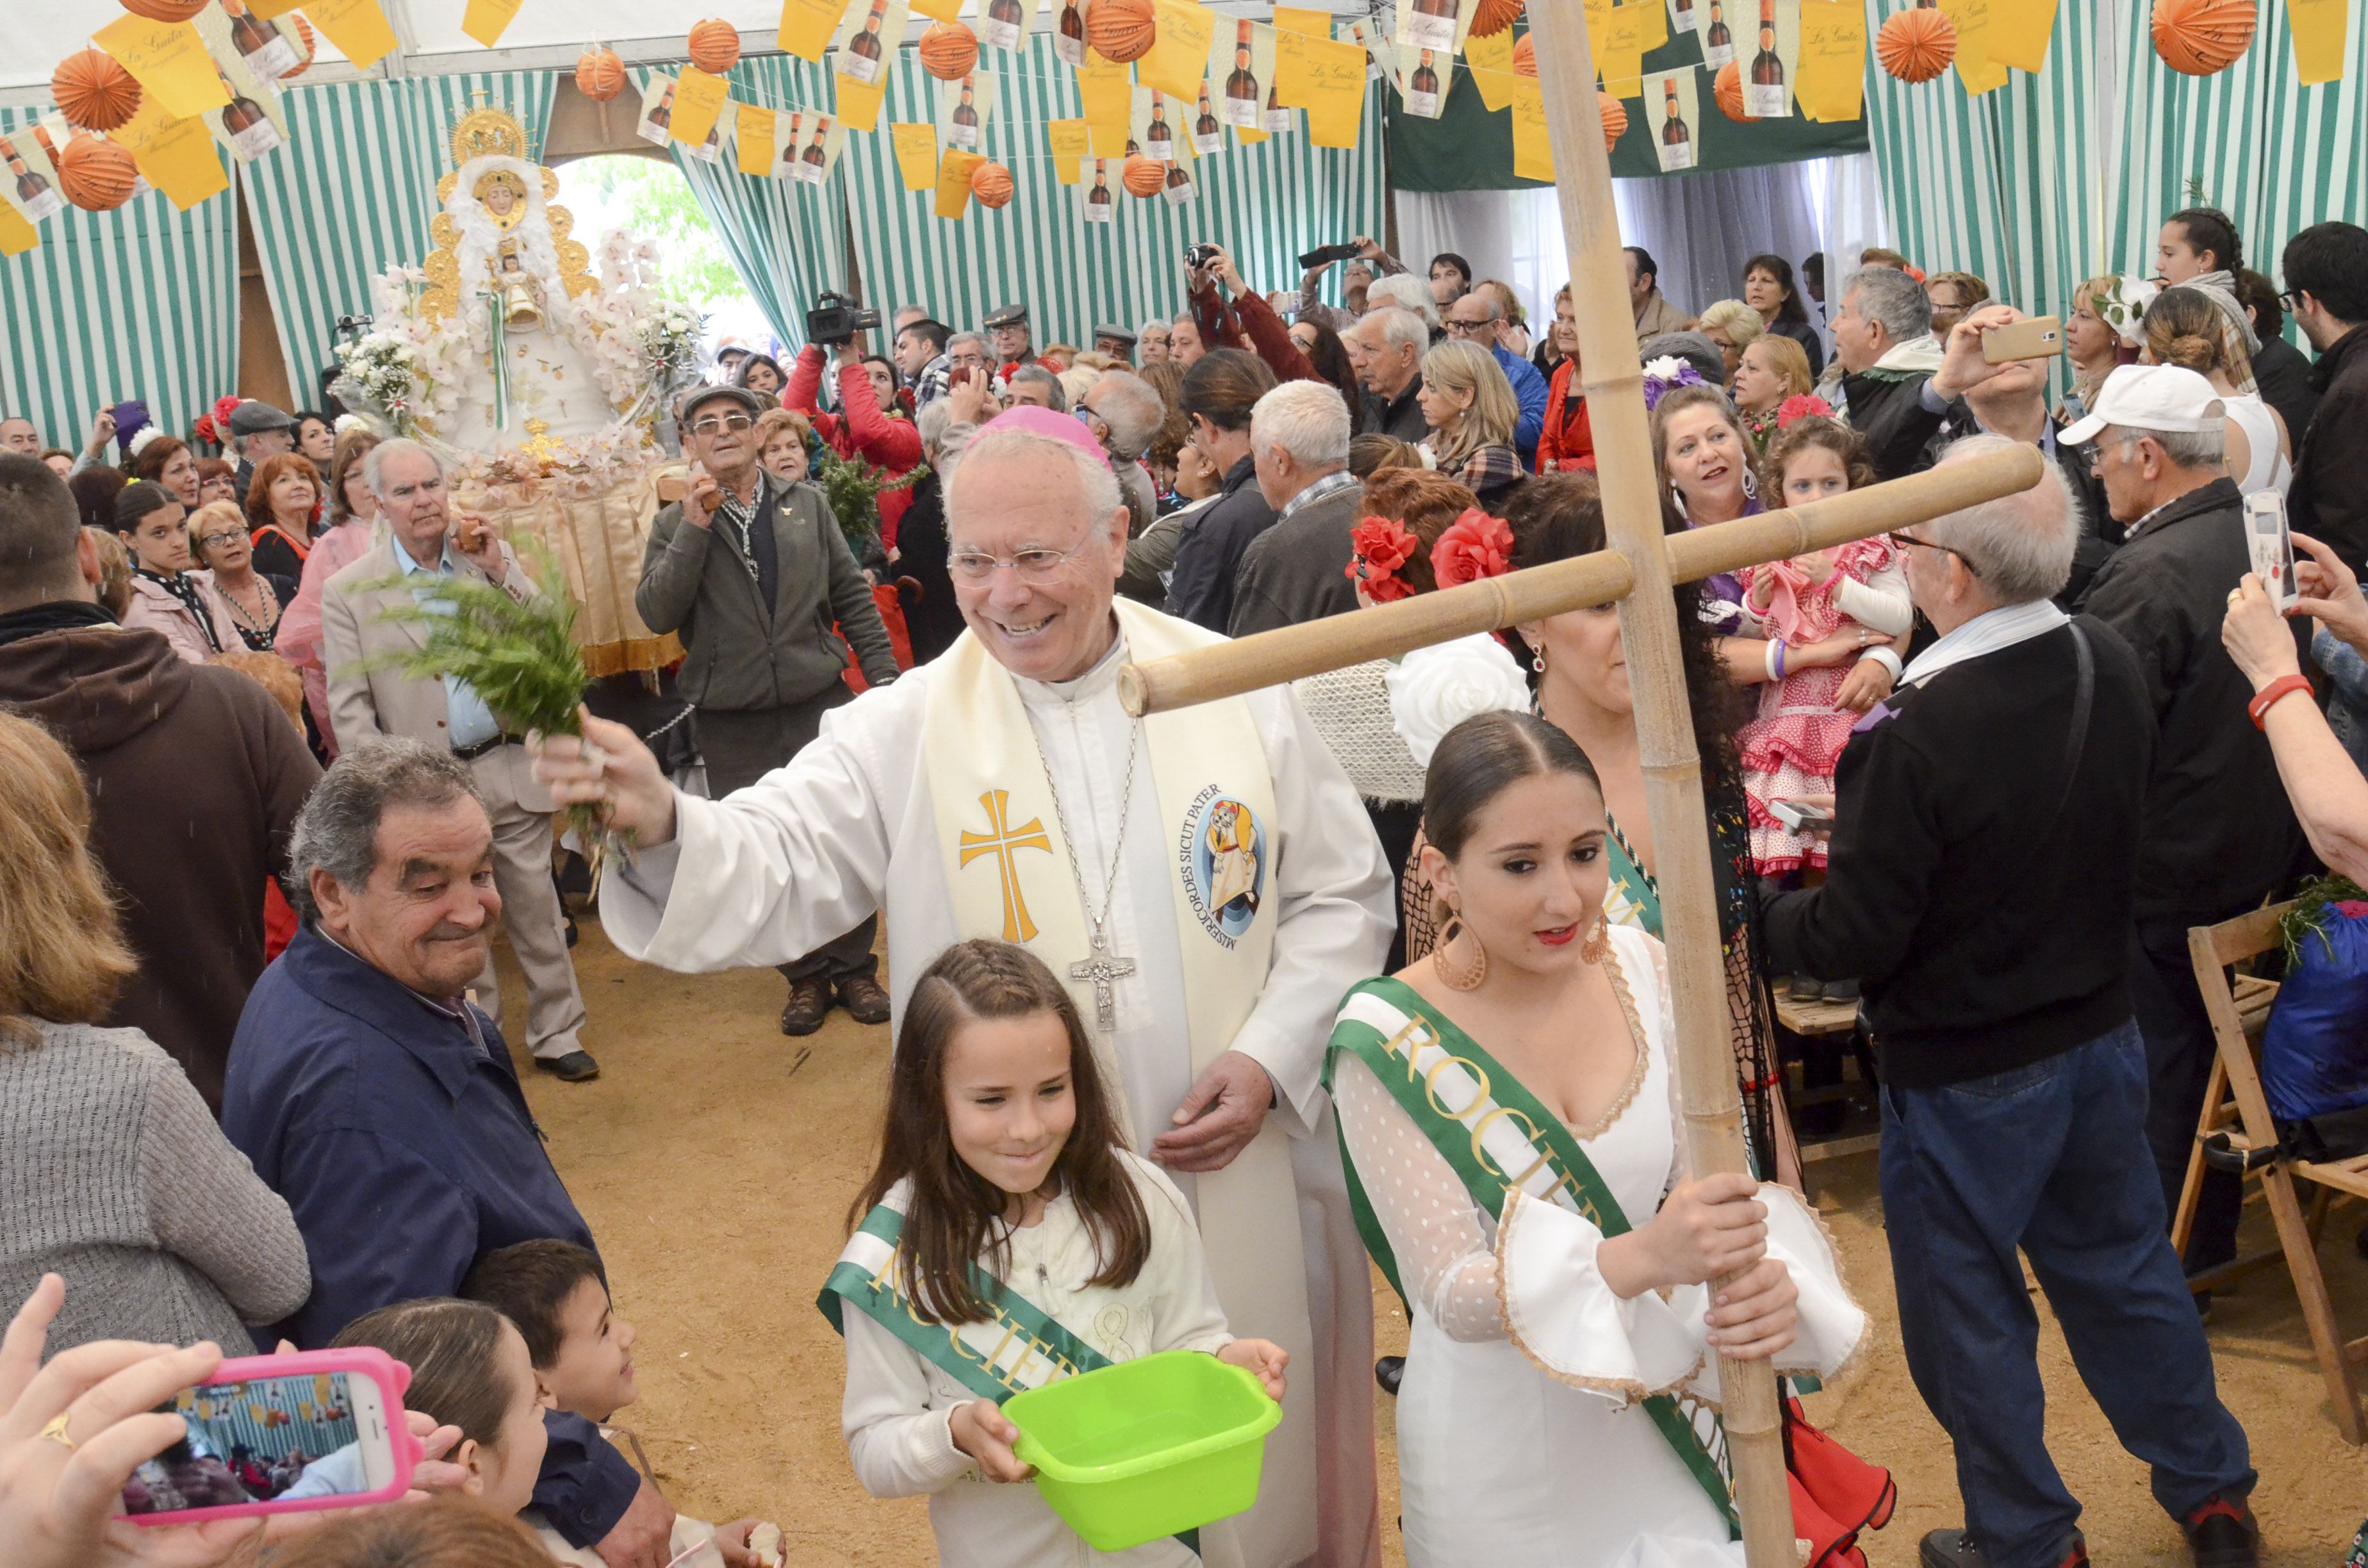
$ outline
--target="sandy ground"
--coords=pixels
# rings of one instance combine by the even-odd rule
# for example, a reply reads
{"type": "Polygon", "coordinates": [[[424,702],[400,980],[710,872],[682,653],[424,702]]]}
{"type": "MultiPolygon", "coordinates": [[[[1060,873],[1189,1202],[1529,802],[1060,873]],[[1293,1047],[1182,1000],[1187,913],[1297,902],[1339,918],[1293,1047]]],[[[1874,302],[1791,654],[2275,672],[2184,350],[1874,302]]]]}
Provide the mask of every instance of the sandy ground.
{"type": "MultiPolygon", "coordinates": [[[[869,1167],[884,1084],[888,1032],[834,1015],[821,1034],[792,1041],[777,1032],[783,984],[770,970],[679,977],[624,960],[587,918],[576,957],[604,1077],[581,1087],[522,1074],[556,1164],[601,1244],[620,1311],[637,1326],[641,1402],[619,1418],[637,1435],[668,1496],[683,1511],[715,1520],[753,1513],[780,1521],[797,1568],[925,1563],[934,1560],[925,1505],[868,1498],[854,1483],[838,1433],[841,1352],[814,1298],[842,1243],[846,1210],[869,1167]]],[[[2250,1434],[2270,1563],[2326,1568],[2339,1562],[2368,1507],[2368,1458],[2338,1438],[2291,1289],[2274,1270],[2218,1299],[2210,1328],[2223,1393],[2250,1434]]],[[[1894,1469],[1901,1500],[1894,1524],[1864,1543],[1876,1568],[1913,1568],[1920,1533],[1961,1522],[1951,1447],[1917,1396],[1905,1369],[1872,1156],[1814,1167],[1813,1192],[1839,1239],[1849,1280],[1879,1325],[1873,1348],[1847,1387],[1811,1400],[1810,1414],[1861,1455],[1894,1469]]],[[[2082,1527],[2099,1564],[2186,1562],[2180,1533],[2149,1499],[2145,1468],[2123,1450],[2084,1391],[2043,1301],[2042,1363],[2048,1391],[2050,1449],[2086,1510],[2082,1527]]],[[[2358,1211],[2334,1217],[2323,1250],[2339,1312],[2356,1329],[2368,1311],[2368,1268],[2349,1243],[2358,1211]]],[[[1394,1402],[1379,1394],[1384,1519],[1395,1516],[1394,1402]]],[[[1403,1346],[1405,1320],[1384,1286],[1375,1303],[1383,1348],[1403,1346]]],[[[521,1039],[524,990],[504,950],[506,1030],[521,1039]]],[[[2248,1219],[2248,1244],[2268,1234],[2265,1215],[2248,1219]]],[[[1390,1563],[1401,1562],[1395,1528],[1385,1528],[1390,1563]]]]}

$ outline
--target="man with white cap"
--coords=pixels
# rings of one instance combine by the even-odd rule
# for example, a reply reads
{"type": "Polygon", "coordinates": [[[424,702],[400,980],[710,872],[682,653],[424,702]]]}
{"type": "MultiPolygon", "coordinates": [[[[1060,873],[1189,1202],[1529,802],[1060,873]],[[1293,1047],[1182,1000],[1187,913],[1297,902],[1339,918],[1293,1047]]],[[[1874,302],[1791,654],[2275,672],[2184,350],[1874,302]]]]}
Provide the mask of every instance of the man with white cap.
{"type": "MultiPolygon", "coordinates": [[[[2092,579],[2084,609],[2117,631],[2138,655],[2160,729],[2146,797],[2146,833],[2139,864],[2130,981],[2151,1074],[2147,1129],[2169,1208],[2176,1208],[2215,1049],[2187,949],[2187,931],[2256,907],[2297,868],[2303,839],[2265,737],[2246,715],[2252,686],[2222,647],[2219,631],[2228,599],[2250,567],[2239,489],[2225,472],[2224,404],[2203,375],[2175,366],[2122,366],[2108,377],[2089,415],[2061,433],[2065,443],[2092,443],[2109,508],[2128,537],[2092,579]]],[[[2233,1258],[2239,1195],[2237,1177],[2207,1172],[2187,1257],[2191,1272],[2233,1258]]]]}

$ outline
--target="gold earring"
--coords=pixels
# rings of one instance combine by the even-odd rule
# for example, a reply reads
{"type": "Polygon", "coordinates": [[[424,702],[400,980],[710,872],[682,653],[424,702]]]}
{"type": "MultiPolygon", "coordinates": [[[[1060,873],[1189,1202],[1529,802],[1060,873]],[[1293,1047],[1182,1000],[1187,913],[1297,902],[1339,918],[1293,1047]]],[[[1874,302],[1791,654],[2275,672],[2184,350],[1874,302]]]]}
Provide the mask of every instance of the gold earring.
{"type": "Polygon", "coordinates": [[[1459,992],[1475,991],[1486,981],[1487,966],[1486,952],[1463,919],[1459,909],[1450,905],[1432,952],[1433,967],[1443,983],[1459,992]],[[1456,957],[1450,949],[1468,938],[1470,946],[1469,958],[1456,957]]]}
{"type": "Polygon", "coordinates": [[[1580,956],[1583,961],[1591,964],[1600,963],[1608,949],[1608,917],[1600,915],[1594,927],[1581,944],[1580,956]]]}

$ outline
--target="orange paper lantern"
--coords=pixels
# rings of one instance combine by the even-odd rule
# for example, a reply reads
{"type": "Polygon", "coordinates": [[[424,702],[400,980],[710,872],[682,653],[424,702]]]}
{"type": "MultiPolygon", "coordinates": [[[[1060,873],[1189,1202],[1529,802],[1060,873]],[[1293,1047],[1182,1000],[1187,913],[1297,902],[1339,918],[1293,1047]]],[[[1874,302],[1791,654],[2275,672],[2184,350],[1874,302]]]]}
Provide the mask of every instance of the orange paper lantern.
{"type": "Polygon", "coordinates": [[[620,93],[626,83],[625,68],[620,57],[613,50],[597,46],[586,49],[579,57],[575,69],[575,81],[580,92],[593,100],[605,102],[613,99],[620,93]]]}
{"type": "Polygon", "coordinates": [[[1886,18],[1878,32],[1875,50],[1882,67],[1896,79],[1915,85],[1938,77],[1953,61],[1957,43],[1955,24],[1938,8],[1921,5],[1886,18]]]}
{"type": "Polygon", "coordinates": [[[139,109],[142,92],[135,80],[112,56],[93,47],[65,56],[53,72],[51,86],[52,98],[70,123],[93,131],[112,131],[129,121],[139,109]]]}
{"type": "Polygon", "coordinates": [[[1524,0],[1477,0],[1468,32],[1474,36],[1488,37],[1505,31],[1525,11],[1524,0]]]}
{"type": "Polygon", "coordinates": [[[1608,152],[1613,148],[1629,125],[1629,118],[1622,100],[1605,92],[1599,92],[1599,107],[1608,152]]]}
{"type": "Polygon", "coordinates": [[[1718,106],[1730,119],[1740,122],[1750,122],[1756,118],[1746,112],[1738,62],[1731,61],[1720,69],[1715,77],[1714,93],[1718,106]]]}
{"type": "Polygon", "coordinates": [[[1094,0],[1086,21],[1087,42],[1105,59],[1114,62],[1129,62],[1148,53],[1157,37],[1153,0],[1094,0]]]}
{"type": "Polygon", "coordinates": [[[284,82],[302,75],[315,61],[317,51],[317,38],[312,26],[301,12],[290,13],[299,33],[300,57],[299,63],[292,69],[283,74],[279,80],[284,82]]]}
{"type": "Polygon", "coordinates": [[[977,165],[971,176],[972,194],[982,206],[992,209],[998,209],[1008,204],[1013,198],[1015,187],[1013,177],[1008,167],[1000,163],[990,161],[977,165]]]}
{"type": "Polygon", "coordinates": [[[85,132],[70,140],[58,163],[60,191],[75,206],[96,212],[121,207],[131,196],[139,175],[131,153],[118,143],[85,132]]]}
{"type": "Polygon", "coordinates": [[[699,69],[711,74],[720,75],[728,73],[740,57],[741,42],[737,31],[729,22],[709,17],[695,24],[688,34],[688,52],[690,62],[699,69]]]}
{"type": "Polygon", "coordinates": [[[1123,185],[1131,193],[1140,198],[1155,197],[1164,188],[1166,171],[1161,163],[1138,153],[1126,158],[1122,171],[1123,185]]]}
{"type": "Polygon", "coordinates": [[[1535,79],[1538,75],[1533,34],[1525,34],[1515,42],[1512,57],[1513,67],[1517,74],[1535,79]]]}
{"type": "Polygon", "coordinates": [[[2258,24],[2255,0],[2156,0],[2151,16],[2151,36],[2157,54],[2172,69],[2190,75],[2209,75],[2225,69],[2248,50],[2258,24]]]}
{"type": "Polygon", "coordinates": [[[189,20],[204,9],[208,0],[120,0],[125,11],[144,18],[163,22],[177,22],[189,20]]]}
{"type": "Polygon", "coordinates": [[[973,71],[980,52],[977,37],[969,26],[957,20],[933,22],[924,32],[918,43],[918,54],[926,70],[939,80],[955,81],[973,71]]]}

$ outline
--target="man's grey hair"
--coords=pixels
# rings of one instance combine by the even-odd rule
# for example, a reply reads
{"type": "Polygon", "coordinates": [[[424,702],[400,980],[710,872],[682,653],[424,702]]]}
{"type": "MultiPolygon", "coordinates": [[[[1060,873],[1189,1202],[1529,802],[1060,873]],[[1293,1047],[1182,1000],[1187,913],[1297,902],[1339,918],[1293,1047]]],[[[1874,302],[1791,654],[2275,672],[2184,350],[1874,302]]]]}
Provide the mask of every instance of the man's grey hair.
{"type": "Polygon", "coordinates": [[[1408,273],[1397,273],[1377,278],[1369,285],[1367,294],[1369,310],[1384,303],[1412,312],[1429,328],[1440,324],[1436,303],[1431,297],[1428,281],[1408,273]]]}
{"type": "Polygon", "coordinates": [[[386,812],[396,807],[440,808],[464,797],[481,801],[469,765],[449,751],[409,737],[369,740],[344,751],[320,779],[296,818],[290,848],[292,896],[298,914],[313,920],[319,914],[310,883],[313,869],[322,869],[342,887],[355,891],[366,886],[377,866],[376,832],[386,812]]]}
{"type": "Polygon", "coordinates": [[[973,331],[957,331],[949,335],[945,351],[950,357],[959,352],[961,346],[966,343],[977,345],[983,357],[991,358],[991,348],[983,334],[973,331]]]}
{"type": "Polygon", "coordinates": [[[1931,332],[1931,304],[1924,286],[1904,271],[1890,267],[1863,267],[1845,283],[1842,299],[1846,304],[1853,294],[1859,298],[1858,314],[1863,319],[1882,324],[1894,344],[1911,342],[1931,332]]]}
{"type": "Polygon", "coordinates": [[[1042,386],[1048,390],[1051,400],[1050,406],[1053,412],[1066,413],[1069,407],[1067,395],[1058,376],[1040,365],[1029,364],[1015,369],[1007,380],[1012,388],[1023,384],[1042,386]]]}
{"type": "MultiPolygon", "coordinates": [[[[1382,344],[1394,348],[1413,348],[1419,354],[1428,351],[1432,343],[1429,329],[1420,316],[1404,308],[1389,307],[1370,311],[1365,320],[1377,322],[1382,344]]],[[[1370,335],[1366,342],[1372,343],[1370,335]]]]}
{"type": "Polygon", "coordinates": [[[1109,445],[1118,457],[1140,459],[1165,421],[1167,407],[1157,390],[1140,377],[1121,370],[1106,372],[1089,394],[1095,414],[1110,430],[1109,445]]]}
{"type": "Polygon", "coordinates": [[[393,437],[381,442],[370,449],[363,459],[362,472],[366,489],[381,502],[387,499],[382,479],[385,464],[393,456],[414,455],[425,458],[433,464],[439,476],[445,472],[442,460],[430,449],[417,441],[402,437],[393,437]]]}
{"type": "Polygon", "coordinates": [[[945,504],[949,531],[965,510],[963,503],[970,492],[969,476],[985,461],[1030,457],[1039,461],[1059,460],[1066,463],[1076,472],[1086,508],[1098,530],[1111,513],[1124,506],[1121,484],[1107,461],[1098,453],[1072,442],[1014,425],[989,423],[971,440],[946,484],[945,504]]]}
{"type": "Polygon", "coordinates": [[[2185,470],[2218,468],[2226,464],[2226,450],[2225,423],[2220,428],[2192,432],[2169,431],[2131,426],[2110,426],[2097,435],[2096,442],[2114,441],[2125,454],[2143,438],[2154,440],[2170,464],[2185,470]]]}
{"type": "Polygon", "coordinates": [[[1260,397],[1253,407],[1250,428],[1252,450],[1278,447],[1291,455],[1296,464],[1310,471],[1341,467],[1349,461],[1351,427],[1348,408],[1339,392],[1326,381],[1300,380],[1283,382],[1260,397]]]}
{"type": "Polygon", "coordinates": [[[1459,305],[1464,299],[1474,299],[1484,304],[1487,312],[1482,321],[1492,323],[1505,319],[1505,312],[1494,290],[1474,287],[1456,301],[1459,305]]]}
{"type": "Polygon", "coordinates": [[[1139,324],[1137,331],[1138,345],[1144,336],[1156,329],[1163,333],[1168,331],[1171,324],[1169,318],[1153,318],[1139,324]]]}
{"type": "Polygon", "coordinates": [[[952,411],[947,399],[940,397],[923,404],[915,418],[916,431],[923,442],[928,460],[934,465],[939,455],[946,432],[952,422],[952,411]]]}
{"type": "MultiPolygon", "coordinates": [[[[2057,464],[2047,463],[2038,485],[1934,519],[1920,531],[1929,541],[1960,553],[1975,572],[1984,593],[2001,607],[2050,598],[2062,591],[2069,578],[2080,525],[2070,491],[2057,464]]],[[[1954,442],[1941,454],[1941,467],[2026,445],[1999,435],[1981,434],[1954,442]]]]}

